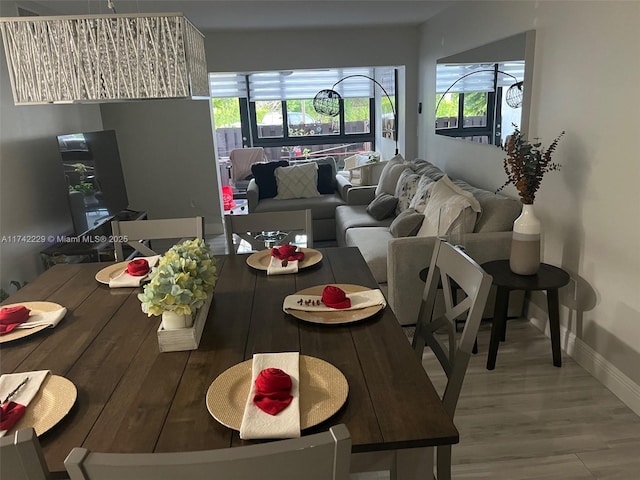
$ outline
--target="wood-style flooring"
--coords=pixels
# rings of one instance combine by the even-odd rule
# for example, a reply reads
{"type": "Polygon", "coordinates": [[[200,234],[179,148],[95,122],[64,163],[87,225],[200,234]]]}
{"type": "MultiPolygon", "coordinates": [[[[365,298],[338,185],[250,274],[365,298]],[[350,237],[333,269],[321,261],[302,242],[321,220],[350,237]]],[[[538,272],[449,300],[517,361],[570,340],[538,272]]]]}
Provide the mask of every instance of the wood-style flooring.
{"type": "MultiPolygon", "coordinates": [[[[570,357],[563,353],[563,367],[557,368],[552,365],[550,340],[527,320],[508,320],[506,342],[500,344],[495,371],[485,370],[489,339],[490,323],[483,323],[478,338],[480,352],[471,358],[455,417],[455,423],[460,433],[460,443],[452,448],[452,475],[454,479],[531,480],[636,480],[640,479],[640,418],[570,357]]],[[[437,389],[442,389],[447,381],[434,356],[426,351],[422,361],[437,389]]],[[[412,327],[406,327],[407,336],[412,336],[412,327]]]]}

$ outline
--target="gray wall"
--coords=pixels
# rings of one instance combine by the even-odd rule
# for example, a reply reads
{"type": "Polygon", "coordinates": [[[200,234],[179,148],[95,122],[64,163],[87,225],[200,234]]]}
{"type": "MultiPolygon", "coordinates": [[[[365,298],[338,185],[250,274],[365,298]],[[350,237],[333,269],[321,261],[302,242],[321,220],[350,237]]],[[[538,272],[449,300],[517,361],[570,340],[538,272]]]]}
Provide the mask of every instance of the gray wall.
{"type": "MultiPolygon", "coordinates": [[[[434,79],[436,59],[531,29],[536,29],[536,36],[530,138],[540,137],[546,147],[563,129],[567,131],[553,159],[563,165],[562,171],[546,175],[534,205],[543,225],[543,261],[563,267],[571,273],[572,282],[561,294],[561,322],[566,329],[564,343],[574,357],[640,413],[640,297],[637,292],[640,284],[640,215],[635,211],[640,201],[640,157],[635,141],[640,130],[637,89],[640,79],[640,44],[636,31],[640,21],[640,2],[522,2],[466,2],[440,14],[422,26],[420,40],[420,99],[427,106],[420,120],[419,155],[437,163],[447,172],[489,189],[495,189],[506,180],[502,165],[503,152],[495,147],[479,145],[435,135],[432,128],[435,103],[434,79]]],[[[545,298],[537,294],[530,315],[533,322],[545,326],[545,298]]],[[[516,197],[515,189],[507,192],[516,197]]]]}

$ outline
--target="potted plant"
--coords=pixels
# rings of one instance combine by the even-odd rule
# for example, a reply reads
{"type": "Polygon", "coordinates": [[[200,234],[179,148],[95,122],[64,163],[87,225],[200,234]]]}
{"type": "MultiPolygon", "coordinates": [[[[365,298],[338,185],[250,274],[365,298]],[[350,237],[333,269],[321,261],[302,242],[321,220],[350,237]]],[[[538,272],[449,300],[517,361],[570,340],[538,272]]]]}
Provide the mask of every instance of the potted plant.
{"type": "Polygon", "coordinates": [[[138,295],[143,311],[149,316],[162,316],[163,328],[168,330],[192,326],[195,314],[212,292],[217,279],[216,260],[209,246],[201,239],[196,239],[183,242],[171,247],[152,270],[149,283],[144,286],[143,293],[138,295]]]}
{"type": "Polygon", "coordinates": [[[540,265],[540,222],[534,214],[533,206],[536,194],[543,178],[547,172],[560,170],[561,165],[552,161],[552,155],[565,132],[563,130],[553,141],[546,150],[541,147],[541,142],[530,143],[522,134],[520,130],[516,127],[513,134],[509,136],[502,148],[508,154],[503,163],[507,180],[496,192],[500,191],[511,183],[517,190],[523,205],[522,214],[514,221],[512,244],[510,258],[510,268],[514,273],[524,275],[532,275],[537,273],[540,265]]]}

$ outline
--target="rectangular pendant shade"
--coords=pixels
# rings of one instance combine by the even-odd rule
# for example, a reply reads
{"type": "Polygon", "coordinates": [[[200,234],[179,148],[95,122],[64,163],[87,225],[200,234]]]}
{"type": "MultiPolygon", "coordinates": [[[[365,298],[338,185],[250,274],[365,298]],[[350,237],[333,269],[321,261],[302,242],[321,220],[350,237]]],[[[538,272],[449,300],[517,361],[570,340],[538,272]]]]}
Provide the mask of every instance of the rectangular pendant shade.
{"type": "Polygon", "coordinates": [[[87,103],[172,98],[185,98],[209,95],[204,37],[181,13],[162,14],[123,14],[41,17],[0,17],[0,24],[15,104],[20,105],[58,103],[87,103]]]}

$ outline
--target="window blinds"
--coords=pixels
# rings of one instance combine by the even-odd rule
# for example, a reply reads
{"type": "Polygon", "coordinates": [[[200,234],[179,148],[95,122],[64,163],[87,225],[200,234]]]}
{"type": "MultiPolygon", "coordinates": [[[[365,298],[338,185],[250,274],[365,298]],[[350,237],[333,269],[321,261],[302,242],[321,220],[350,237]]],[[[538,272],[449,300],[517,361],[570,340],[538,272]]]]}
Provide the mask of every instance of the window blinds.
{"type": "Polygon", "coordinates": [[[334,87],[335,83],[350,75],[365,75],[373,78],[374,69],[367,67],[356,68],[325,69],[319,70],[303,70],[272,72],[262,72],[246,74],[228,73],[230,74],[214,73],[209,74],[210,93],[213,98],[246,97],[253,101],[302,99],[312,99],[321,89],[334,89],[342,96],[346,98],[361,97],[373,97],[375,84],[365,77],[354,77],[346,79],[334,87]],[[248,77],[248,91],[245,83],[248,77]]]}
{"type": "MultiPolygon", "coordinates": [[[[447,91],[453,93],[478,92],[476,91],[490,92],[494,92],[494,68],[496,64],[438,64],[437,69],[436,93],[443,93],[447,91]]],[[[508,87],[519,81],[524,80],[524,73],[525,61],[514,61],[510,62],[498,63],[497,87],[508,87]]]]}

